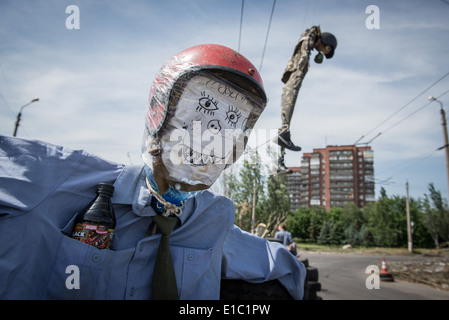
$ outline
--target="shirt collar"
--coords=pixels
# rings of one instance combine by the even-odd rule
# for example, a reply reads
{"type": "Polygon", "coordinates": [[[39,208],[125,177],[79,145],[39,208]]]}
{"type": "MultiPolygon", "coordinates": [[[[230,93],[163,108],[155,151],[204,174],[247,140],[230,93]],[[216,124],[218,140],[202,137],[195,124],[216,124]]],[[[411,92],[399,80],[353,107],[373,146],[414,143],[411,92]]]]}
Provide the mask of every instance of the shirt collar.
{"type": "MultiPolygon", "coordinates": [[[[131,205],[133,213],[139,216],[153,216],[157,214],[150,205],[152,196],[146,185],[145,178],[145,174],[142,166],[125,166],[113,185],[115,188],[114,195],[111,200],[113,204],[120,204],[131,205]]],[[[195,200],[193,198],[185,201],[181,216],[179,218],[182,224],[186,220],[193,210],[195,200]]]]}
{"type": "Polygon", "coordinates": [[[114,184],[114,194],[111,200],[113,204],[127,204],[131,205],[133,202],[135,190],[136,190],[141,174],[143,168],[139,166],[125,166],[121,172],[116,180],[114,184]]]}

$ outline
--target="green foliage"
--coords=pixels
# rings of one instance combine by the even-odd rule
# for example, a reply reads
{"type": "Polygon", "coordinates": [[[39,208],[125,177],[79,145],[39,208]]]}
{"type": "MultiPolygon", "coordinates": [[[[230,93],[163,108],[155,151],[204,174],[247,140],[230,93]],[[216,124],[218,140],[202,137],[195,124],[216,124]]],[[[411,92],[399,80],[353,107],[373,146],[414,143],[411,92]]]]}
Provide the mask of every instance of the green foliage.
{"type": "MultiPolygon", "coordinates": [[[[288,193],[286,187],[286,180],[285,175],[279,174],[273,171],[268,167],[262,166],[260,156],[256,150],[248,149],[248,153],[241,169],[237,175],[230,173],[225,174],[225,185],[226,195],[233,200],[236,207],[236,219],[235,223],[242,229],[250,232],[254,226],[264,222],[270,232],[275,231],[276,225],[284,221],[287,216],[290,212],[290,202],[288,193]],[[252,218],[253,212],[254,208],[254,222],[252,218]]],[[[271,156],[273,161],[277,161],[277,156],[269,149],[268,152],[271,156]]]]}
{"type": "MultiPolygon", "coordinates": [[[[250,231],[252,227],[260,223],[265,223],[273,236],[277,224],[285,221],[287,228],[298,241],[323,244],[360,246],[407,247],[406,197],[388,196],[384,188],[381,188],[380,195],[377,201],[368,203],[364,208],[359,208],[353,203],[349,203],[343,208],[334,207],[328,212],[322,207],[316,206],[309,208],[300,207],[295,211],[289,211],[289,197],[286,188],[286,177],[260,165],[262,162],[258,153],[250,150],[238,175],[230,174],[225,175],[225,194],[234,201],[236,208],[236,224],[245,230],[250,231]],[[252,222],[253,203],[255,203],[255,220],[252,222]]],[[[447,202],[442,198],[441,193],[430,183],[429,188],[429,194],[424,195],[424,199],[409,199],[409,205],[411,218],[413,225],[413,243],[415,247],[429,248],[435,245],[439,247],[440,241],[449,241],[449,210],[447,202]]],[[[272,155],[272,162],[277,160],[275,155],[272,155]]]]}
{"type": "MultiPolygon", "coordinates": [[[[349,203],[343,208],[332,208],[328,213],[322,207],[300,208],[288,216],[286,221],[288,229],[298,241],[334,245],[350,244],[352,246],[366,246],[407,247],[406,197],[388,196],[382,187],[380,198],[376,201],[370,203],[363,208],[359,208],[353,203],[349,203]]],[[[424,224],[425,216],[423,209],[423,201],[410,199],[410,211],[413,224],[413,244],[418,247],[432,247],[433,243],[428,227],[424,224]]],[[[432,206],[427,201],[427,208],[444,208],[444,205],[439,205],[438,196],[433,196],[437,203],[432,206]]],[[[438,234],[442,234],[442,230],[449,231],[446,227],[442,227],[438,234]]],[[[448,217],[441,213],[439,216],[443,216],[449,221],[448,217]]],[[[435,225],[445,225],[441,222],[435,225]]]]}
{"type": "Polygon", "coordinates": [[[331,219],[327,219],[323,224],[318,237],[316,241],[320,244],[338,245],[343,244],[344,238],[343,227],[341,221],[331,219]]]}
{"type": "Polygon", "coordinates": [[[290,201],[286,187],[285,179],[286,181],[285,175],[273,174],[268,177],[266,185],[266,193],[264,197],[260,200],[259,220],[267,224],[271,223],[272,227],[276,224],[280,223],[288,215],[290,208],[290,201]]]}
{"type": "Polygon", "coordinates": [[[433,240],[437,249],[439,249],[441,239],[449,242],[449,209],[446,201],[442,197],[440,191],[436,190],[433,184],[429,184],[429,190],[430,194],[428,195],[426,194],[422,204],[423,205],[422,220],[433,240]]]}

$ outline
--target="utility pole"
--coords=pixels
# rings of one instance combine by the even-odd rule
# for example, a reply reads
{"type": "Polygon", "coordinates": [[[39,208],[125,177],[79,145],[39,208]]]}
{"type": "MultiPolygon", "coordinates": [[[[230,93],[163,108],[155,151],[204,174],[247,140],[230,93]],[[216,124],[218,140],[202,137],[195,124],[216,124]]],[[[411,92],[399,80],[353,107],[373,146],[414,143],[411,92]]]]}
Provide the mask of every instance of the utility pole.
{"type": "Polygon", "coordinates": [[[13,134],[14,137],[16,137],[17,133],[21,118],[23,109],[34,102],[40,101],[39,100],[39,98],[34,98],[28,103],[22,106],[17,116],[17,117],[13,134]]]}
{"type": "Polygon", "coordinates": [[[446,119],[445,112],[443,107],[443,103],[434,97],[430,95],[429,100],[433,101],[437,101],[440,105],[440,110],[442,122],[444,139],[444,146],[439,149],[445,148],[446,162],[446,167],[448,186],[448,192],[449,190],[449,147],[448,136],[446,119]]]}
{"type": "Polygon", "coordinates": [[[252,210],[251,227],[251,233],[254,234],[255,234],[255,228],[256,222],[255,218],[256,206],[256,197],[257,181],[255,177],[254,182],[253,199],[252,210]]]}
{"type": "Polygon", "coordinates": [[[409,191],[408,180],[406,183],[406,208],[407,220],[407,224],[408,244],[408,251],[411,253],[413,253],[413,243],[412,239],[411,222],[410,212],[409,197],[409,191]]]}

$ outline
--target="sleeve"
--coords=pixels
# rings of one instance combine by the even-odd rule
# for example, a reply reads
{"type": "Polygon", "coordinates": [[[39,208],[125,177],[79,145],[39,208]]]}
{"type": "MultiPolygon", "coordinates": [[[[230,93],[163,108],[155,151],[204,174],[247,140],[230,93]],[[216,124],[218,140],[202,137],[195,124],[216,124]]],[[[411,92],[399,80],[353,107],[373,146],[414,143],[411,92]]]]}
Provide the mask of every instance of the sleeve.
{"type": "Polygon", "coordinates": [[[300,50],[297,54],[301,55],[300,56],[297,67],[298,70],[306,70],[308,67],[310,60],[310,56],[311,52],[316,44],[317,34],[315,29],[312,29],[304,38],[300,43],[300,50]]]}
{"type": "Polygon", "coordinates": [[[284,244],[289,245],[292,243],[293,243],[293,238],[291,233],[289,232],[287,232],[286,235],[286,240],[284,244]]]}
{"type": "Polygon", "coordinates": [[[102,173],[93,173],[100,168],[109,169],[103,171],[107,173],[111,170],[112,165],[107,166],[105,161],[92,156],[82,150],[72,150],[38,141],[33,141],[10,137],[0,136],[0,218],[10,216],[17,216],[31,211],[41,203],[63,184],[67,185],[66,194],[79,194],[83,192],[82,188],[95,187],[94,181],[103,178],[102,173]],[[68,184],[69,177],[72,182],[68,184]]]}
{"type": "Polygon", "coordinates": [[[294,52],[287,65],[285,69],[281,81],[286,84],[292,73],[297,70],[301,70],[305,73],[308,68],[310,57],[311,52],[316,44],[317,41],[318,27],[313,27],[306,30],[301,36],[296,46],[295,47],[294,52]]]}
{"type": "Polygon", "coordinates": [[[310,55],[310,53],[314,48],[317,43],[319,30],[318,31],[318,27],[312,27],[305,38],[302,45],[302,50],[306,52],[307,52],[308,55],[310,55]]]}
{"type": "Polygon", "coordinates": [[[235,279],[244,280],[253,283],[259,283],[277,279],[289,292],[294,299],[302,299],[304,290],[304,284],[306,273],[304,265],[295,257],[289,252],[285,248],[282,244],[269,241],[251,234],[233,226],[228,235],[225,241],[222,268],[222,278],[227,279],[235,279]]]}
{"type": "Polygon", "coordinates": [[[0,216],[5,215],[28,211],[39,204],[46,196],[66,179],[84,159],[86,156],[78,152],[70,153],[61,147],[56,147],[50,148],[44,143],[36,141],[31,141],[8,137],[0,137],[0,216]],[[76,157],[76,161],[65,161],[68,160],[75,160],[76,157]]]}

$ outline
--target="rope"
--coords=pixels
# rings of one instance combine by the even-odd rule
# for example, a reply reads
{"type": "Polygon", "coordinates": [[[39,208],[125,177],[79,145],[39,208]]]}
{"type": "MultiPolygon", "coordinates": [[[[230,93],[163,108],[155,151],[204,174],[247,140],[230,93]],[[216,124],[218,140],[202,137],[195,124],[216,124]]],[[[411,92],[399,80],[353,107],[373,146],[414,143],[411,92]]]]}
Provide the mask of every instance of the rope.
{"type": "Polygon", "coordinates": [[[240,29],[239,33],[238,50],[236,51],[240,52],[241,37],[242,31],[242,22],[243,18],[244,4],[244,0],[242,0],[241,14],[240,21],[240,29]]]}
{"type": "Polygon", "coordinates": [[[262,56],[259,69],[259,73],[261,73],[262,67],[263,62],[266,48],[267,43],[270,30],[271,26],[271,24],[275,7],[276,1],[277,0],[274,0],[272,8],[269,22],[266,36],[265,41],[264,47],[263,49],[262,56]]]}
{"type": "Polygon", "coordinates": [[[146,184],[152,195],[156,197],[156,199],[164,206],[165,212],[165,213],[161,214],[165,217],[170,216],[168,215],[173,214],[178,217],[182,214],[183,205],[179,206],[179,207],[173,204],[168,202],[157,192],[152,188],[148,180],[148,178],[146,178],[146,184]]]}

